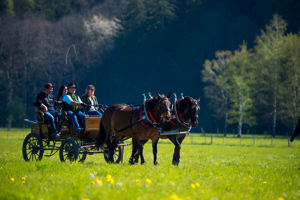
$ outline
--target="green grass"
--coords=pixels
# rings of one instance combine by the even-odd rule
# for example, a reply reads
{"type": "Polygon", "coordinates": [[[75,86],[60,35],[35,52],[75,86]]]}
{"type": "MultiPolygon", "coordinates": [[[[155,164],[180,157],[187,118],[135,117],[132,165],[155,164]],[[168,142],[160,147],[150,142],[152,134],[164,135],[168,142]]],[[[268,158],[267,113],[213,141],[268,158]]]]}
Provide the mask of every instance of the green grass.
{"type": "Polygon", "coordinates": [[[176,167],[171,165],[174,146],[165,140],[158,145],[158,160],[161,165],[157,166],[152,165],[153,160],[151,143],[145,144],[145,158],[148,164],[143,166],[137,165],[132,166],[128,164],[132,146],[125,147],[125,164],[106,164],[102,154],[88,156],[84,164],[74,163],[61,163],[58,156],[45,157],[39,162],[25,162],[22,157],[21,151],[23,140],[12,140],[0,139],[0,199],[77,199],[197,199],[300,199],[300,147],[298,139],[292,147],[285,145],[279,147],[275,145],[271,146],[249,145],[218,143],[215,139],[212,145],[191,144],[188,139],[182,144],[180,165],[176,167]],[[111,176],[113,180],[107,179],[107,175],[111,176]],[[25,181],[21,180],[24,176],[25,181]]]}

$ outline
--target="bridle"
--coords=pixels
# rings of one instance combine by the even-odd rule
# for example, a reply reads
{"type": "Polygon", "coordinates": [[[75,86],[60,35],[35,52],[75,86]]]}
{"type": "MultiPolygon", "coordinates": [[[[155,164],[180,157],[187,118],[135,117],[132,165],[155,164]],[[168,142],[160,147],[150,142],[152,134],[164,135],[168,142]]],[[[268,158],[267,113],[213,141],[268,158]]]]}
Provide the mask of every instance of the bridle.
{"type": "Polygon", "coordinates": [[[162,110],[161,105],[162,99],[160,99],[159,102],[157,109],[158,110],[162,113],[164,119],[165,119],[167,115],[166,116],[165,112],[170,111],[170,108],[167,107],[165,110],[162,110]]]}

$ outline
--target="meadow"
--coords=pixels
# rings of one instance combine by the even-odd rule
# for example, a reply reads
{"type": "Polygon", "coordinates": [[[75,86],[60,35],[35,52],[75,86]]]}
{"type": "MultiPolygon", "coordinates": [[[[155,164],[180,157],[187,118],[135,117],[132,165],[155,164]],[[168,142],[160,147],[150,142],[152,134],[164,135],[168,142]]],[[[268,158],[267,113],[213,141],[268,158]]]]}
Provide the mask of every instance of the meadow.
{"type": "MultiPolygon", "coordinates": [[[[58,156],[45,157],[39,162],[25,162],[22,157],[21,151],[23,140],[17,139],[0,139],[0,199],[81,199],[193,199],[274,199],[278,200],[287,199],[300,199],[300,142],[298,138],[291,147],[288,147],[286,138],[277,138],[270,145],[270,139],[266,144],[262,143],[263,138],[257,135],[256,145],[251,144],[254,140],[249,136],[249,144],[244,139],[240,145],[240,139],[226,138],[223,143],[223,138],[214,138],[213,144],[209,143],[211,138],[207,136],[207,140],[204,144],[204,137],[193,137],[193,144],[189,138],[182,144],[181,153],[181,162],[178,167],[171,164],[174,146],[166,140],[161,141],[158,147],[158,160],[160,165],[156,166],[152,164],[153,160],[151,143],[146,143],[144,152],[147,165],[129,165],[128,162],[131,150],[131,146],[125,148],[124,164],[107,164],[102,155],[89,155],[84,163],[61,163],[58,156]]],[[[15,135],[23,133],[21,131],[15,135]]]]}

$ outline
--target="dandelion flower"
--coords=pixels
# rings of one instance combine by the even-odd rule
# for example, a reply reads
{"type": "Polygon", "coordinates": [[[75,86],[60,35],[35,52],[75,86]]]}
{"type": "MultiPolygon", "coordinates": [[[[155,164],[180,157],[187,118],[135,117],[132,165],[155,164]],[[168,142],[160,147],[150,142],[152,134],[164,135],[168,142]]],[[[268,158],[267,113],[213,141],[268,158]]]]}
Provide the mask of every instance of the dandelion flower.
{"type": "Polygon", "coordinates": [[[279,196],[278,200],[284,200],[284,198],[280,197],[279,196]]]}
{"type": "Polygon", "coordinates": [[[146,179],[146,181],[149,185],[150,184],[152,183],[150,179],[146,179]]]}
{"type": "Polygon", "coordinates": [[[195,186],[196,188],[195,184],[191,184],[191,186],[194,190],[195,186]]]}
{"type": "Polygon", "coordinates": [[[194,184],[197,186],[198,188],[200,185],[198,182],[194,184]]]}
{"type": "Polygon", "coordinates": [[[103,184],[101,180],[97,180],[96,182],[98,185],[102,185],[103,184]]]}
{"type": "Polygon", "coordinates": [[[92,185],[96,184],[94,183],[96,182],[92,181],[92,185]]]}
{"type": "Polygon", "coordinates": [[[141,181],[138,179],[136,179],[135,182],[138,183],[141,181]]]}
{"type": "Polygon", "coordinates": [[[265,181],[262,183],[266,184],[268,182],[265,181]]]}
{"type": "Polygon", "coordinates": [[[23,177],[22,176],[22,180],[25,180],[27,178],[23,177]]]}
{"type": "Polygon", "coordinates": [[[170,196],[171,200],[181,200],[181,198],[180,198],[175,194],[174,194],[170,196]]]}
{"type": "Polygon", "coordinates": [[[25,181],[22,181],[23,184],[25,184],[25,181]]]}
{"type": "Polygon", "coordinates": [[[91,199],[85,198],[81,199],[84,200],[89,200],[91,199]]]}
{"type": "Polygon", "coordinates": [[[14,181],[14,178],[10,178],[11,181],[14,181]]]}
{"type": "Polygon", "coordinates": [[[107,180],[110,181],[108,180],[112,179],[112,177],[109,173],[106,177],[107,180]]]}

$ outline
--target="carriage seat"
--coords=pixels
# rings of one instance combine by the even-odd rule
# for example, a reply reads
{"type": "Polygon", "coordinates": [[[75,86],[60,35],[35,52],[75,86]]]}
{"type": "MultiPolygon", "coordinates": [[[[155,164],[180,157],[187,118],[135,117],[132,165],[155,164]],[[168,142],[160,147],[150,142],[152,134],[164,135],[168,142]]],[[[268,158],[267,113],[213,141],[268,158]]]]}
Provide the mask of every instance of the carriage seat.
{"type": "MultiPolygon", "coordinates": [[[[33,105],[34,106],[36,107],[35,115],[36,117],[36,121],[39,123],[46,123],[47,120],[44,118],[44,113],[41,108],[37,103],[38,102],[34,102],[33,105]]],[[[54,121],[58,121],[60,120],[56,120],[54,121]]]]}

